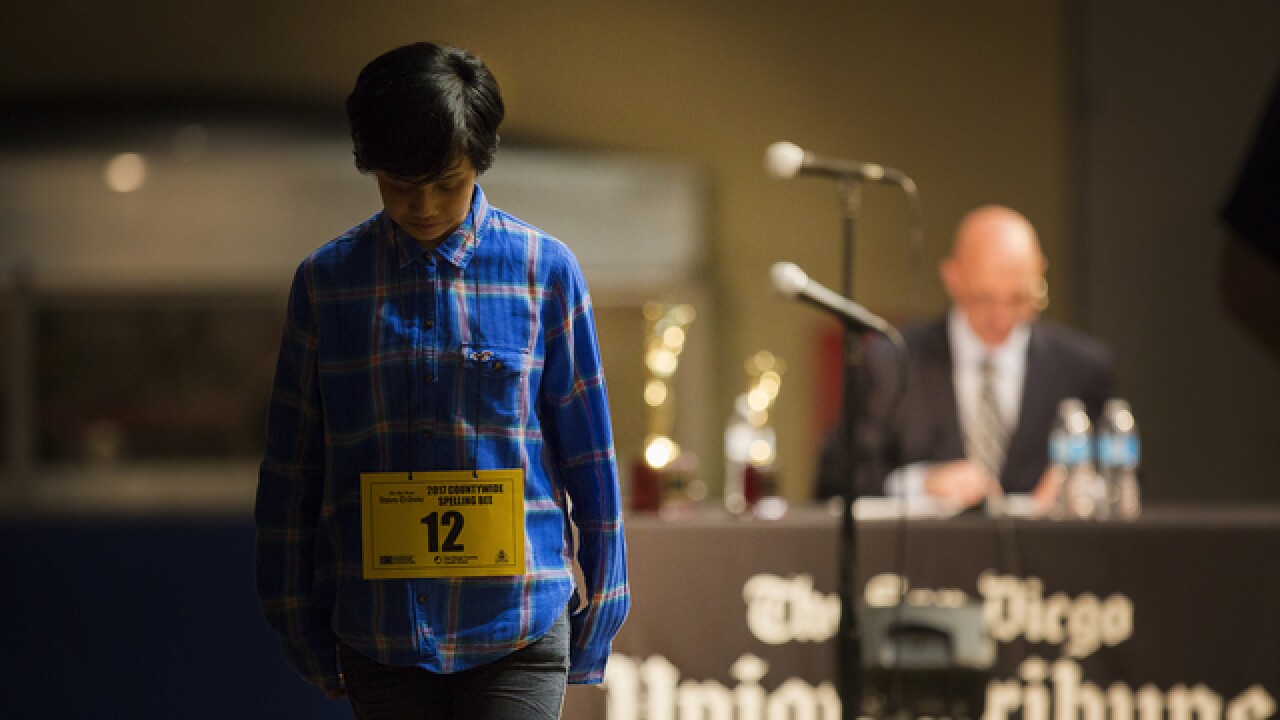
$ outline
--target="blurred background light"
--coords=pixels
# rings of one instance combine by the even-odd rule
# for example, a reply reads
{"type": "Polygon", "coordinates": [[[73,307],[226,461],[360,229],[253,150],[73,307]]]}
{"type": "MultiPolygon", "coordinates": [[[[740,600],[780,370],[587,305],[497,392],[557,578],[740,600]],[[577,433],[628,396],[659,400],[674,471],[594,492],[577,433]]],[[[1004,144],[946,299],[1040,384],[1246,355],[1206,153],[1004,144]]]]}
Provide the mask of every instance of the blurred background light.
{"type": "Polygon", "coordinates": [[[146,160],[140,154],[132,152],[125,152],[116,155],[109,160],[104,170],[104,179],[108,187],[112,190],[119,193],[128,193],[137,190],[146,182],[148,174],[148,168],[146,160]]]}

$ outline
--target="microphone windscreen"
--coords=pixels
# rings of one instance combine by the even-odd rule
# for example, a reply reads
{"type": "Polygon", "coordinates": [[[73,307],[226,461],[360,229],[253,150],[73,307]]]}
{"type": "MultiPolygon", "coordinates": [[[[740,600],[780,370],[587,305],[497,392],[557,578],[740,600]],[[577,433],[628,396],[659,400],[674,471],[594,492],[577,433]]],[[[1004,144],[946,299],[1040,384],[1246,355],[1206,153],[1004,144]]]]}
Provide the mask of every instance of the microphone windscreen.
{"type": "Polygon", "coordinates": [[[804,150],[795,144],[785,141],[781,141],[771,144],[767,149],[765,159],[765,169],[771,176],[782,179],[795,177],[803,165],[805,154],[804,150]]]}
{"type": "Polygon", "coordinates": [[[802,292],[809,282],[806,273],[793,263],[787,262],[778,262],[771,267],[771,280],[776,290],[781,294],[790,298],[796,297],[802,292]]]}

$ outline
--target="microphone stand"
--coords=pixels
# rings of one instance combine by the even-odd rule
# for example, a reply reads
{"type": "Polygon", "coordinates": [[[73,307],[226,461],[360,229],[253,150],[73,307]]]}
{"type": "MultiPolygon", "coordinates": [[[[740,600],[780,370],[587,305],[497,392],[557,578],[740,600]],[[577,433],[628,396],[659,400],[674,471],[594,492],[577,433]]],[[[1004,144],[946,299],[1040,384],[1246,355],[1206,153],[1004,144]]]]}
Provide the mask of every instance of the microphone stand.
{"type": "MultiPolygon", "coordinates": [[[[854,720],[860,716],[862,693],[862,676],[861,637],[857,619],[857,552],[853,504],[858,486],[856,475],[857,444],[858,370],[861,363],[861,338],[859,329],[846,322],[843,335],[844,369],[841,418],[839,428],[838,476],[842,478],[843,494],[839,541],[839,562],[838,589],[841,611],[836,644],[837,660],[837,692],[841,700],[842,720],[854,720]]],[[[853,299],[854,249],[857,216],[861,201],[861,186],[858,177],[848,177],[841,182],[843,209],[842,292],[849,299],[853,299]]]]}

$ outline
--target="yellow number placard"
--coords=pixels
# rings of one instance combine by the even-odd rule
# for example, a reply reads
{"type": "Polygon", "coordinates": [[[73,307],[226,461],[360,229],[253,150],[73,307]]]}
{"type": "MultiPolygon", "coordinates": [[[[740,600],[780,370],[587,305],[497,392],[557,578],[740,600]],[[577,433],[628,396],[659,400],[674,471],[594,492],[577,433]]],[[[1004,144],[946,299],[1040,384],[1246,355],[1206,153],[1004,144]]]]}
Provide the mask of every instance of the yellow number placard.
{"type": "Polygon", "coordinates": [[[498,470],[370,473],[361,474],[364,572],[365,579],[460,577],[513,575],[524,574],[524,469],[502,469],[498,470]]]}

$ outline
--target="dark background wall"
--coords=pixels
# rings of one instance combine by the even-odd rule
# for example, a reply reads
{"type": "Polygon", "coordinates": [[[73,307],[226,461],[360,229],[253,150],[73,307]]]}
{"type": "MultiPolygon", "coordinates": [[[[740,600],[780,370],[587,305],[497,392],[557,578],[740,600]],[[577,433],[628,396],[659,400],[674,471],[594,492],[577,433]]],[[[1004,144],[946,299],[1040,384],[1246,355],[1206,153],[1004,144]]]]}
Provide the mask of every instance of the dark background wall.
{"type": "MultiPolygon", "coordinates": [[[[982,202],[1004,202],[1024,210],[1040,227],[1059,288],[1052,314],[1071,323],[1083,322],[1080,271],[1079,237],[1070,234],[1069,182],[1072,144],[1066,4],[1004,1],[959,4],[815,2],[798,9],[776,2],[525,3],[516,0],[350,3],[345,2],[172,4],[143,0],[114,3],[69,0],[47,4],[6,4],[0,24],[0,96],[76,92],[180,92],[219,96],[307,97],[338,107],[362,64],[395,44],[426,38],[458,44],[480,54],[498,74],[508,103],[505,141],[636,153],[690,164],[708,179],[708,248],[704,275],[709,293],[691,337],[710,343],[717,361],[702,382],[715,389],[712,399],[681,411],[710,438],[718,438],[735,395],[743,390],[742,362],[757,350],[771,350],[789,361],[776,412],[783,488],[794,499],[806,498],[822,428],[814,399],[832,391],[819,385],[820,352],[815,340],[831,328],[818,313],[778,299],[766,283],[770,264],[793,260],[823,283],[838,287],[839,199],[833,184],[818,180],[779,181],[766,176],[761,166],[766,145],[783,138],[829,155],[889,163],[912,175],[922,190],[927,248],[920,308],[940,310],[944,300],[932,270],[960,213],[982,202]]],[[[907,303],[908,256],[905,203],[893,188],[873,187],[865,192],[857,258],[857,297],[880,312],[901,318],[907,303]]],[[[712,441],[702,458],[714,493],[720,476],[718,442],[712,441]]],[[[609,353],[605,366],[639,362],[639,336],[635,354],[609,353]]]]}
{"type": "MultiPolygon", "coordinates": [[[[343,2],[198,4],[67,0],[49,3],[8,3],[0,13],[0,100],[49,95],[182,93],[202,97],[301,98],[337,107],[359,67],[374,54],[401,42],[428,37],[468,47],[494,66],[509,102],[508,141],[636,153],[691,164],[709,179],[706,334],[721,361],[706,380],[715,389],[708,406],[680,411],[714,438],[740,386],[740,360],[761,348],[791,357],[777,413],[784,491],[796,500],[806,495],[820,428],[820,336],[831,327],[813,312],[779,301],[766,286],[767,269],[778,260],[794,260],[824,284],[837,285],[838,198],[821,180],[770,180],[761,170],[762,151],[773,140],[789,139],[825,154],[885,162],[912,174],[923,192],[927,249],[919,308],[932,313],[945,305],[932,270],[960,213],[982,202],[1003,202],[1024,210],[1039,227],[1051,262],[1052,317],[1103,336],[1117,350],[1122,385],[1145,431],[1149,499],[1219,502],[1280,499],[1274,478],[1280,443],[1271,442],[1280,392],[1280,367],[1223,312],[1216,283],[1222,228],[1216,217],[1280,64],[1280,9],[1269,3],[1147,2],[807,3],[803,12],[770,2],[648,3],[621,6],[584,2],[388,2],[359,7],[343,2]]],[[[904,317],[909,274],[905,214],[896,190],[868,188],[861,223],[856,296],[891,317],[904,317]]],[[[605,358],[615,366],[638,362],[638,353],[605,358]]],[[[714,492],[719,459],[706,463],[714,492]]]]}
{"type": "Polygon", "coordinates": [[[1222,261],[1227,232],[1218,217],[1249,149],[1268,97],[1280,79],[1280,6],[1232,1],[1213,5],[1132,1],[1120,3],[1092,2],[1081,5],[1080,84],[1072,112],[1080,124],[1079,252],[1083,255],[1084,325],[1106,338],[1116,350],[1121,378],[1143,426],[1149,496],[1180,501],[1274,500],[1280,497],[1280,443],[1274,442],[1280,425],[1280,363],[1224,309],[1222,261]]]}
{"type": "MultiPolygon", "coordinates": [[[[509,101],[508,140],[635,152],[690,163],[710,179],[708,306],[703,327],[729,371],[713,373],[713,402],[681,412],[714,438],[742,381],[735,370],[747,355],[763,348],[792,357],[777,411],[785,491],[797,499],[806,494],[820,425],[817,401],[823,394],[814,340],[830,327],[809,311],[778,301],[764,284],[769,264],[794,260],[824,284],[837,285],[838,205],[833,189],[818,181],[776,182],[760,171],[763,148],[785,138],[826,154],[885,162],[914,176],[925,201],[927,256],[919,308],[932,312],[945,304],[932,270],[960,213],[981,202],[1003,202],[1021,209],[1039,226],[1051,262],[1052,316],[1101,335],[1117,349],[1122,383],[1145,430],[1150,498],[1213,502],[1280,498],[1274,478],[1280,443],[1270,442],[1280,390],[1280,368],[1224,314],[1216,292],[1222,227],[1215,218],[1280,64],[1280,9],[1273,3],[1124,2],[806,3],[803,11],[772,2],[523,3],[512,0],[378,3],[362,6],[339,2],[174,4],[148,1],[63,0],[49,3],[8,3],[0,13],[0,99],[42,94],[181,92],[211,97],[268,95],[338,104],[364,61],[394,44],[427,37],[468,47],[494,66],[509,101]]],[[[865,197],[857,262],[856,297],[892,317],[904,316],[908,270],[902,199],[890,189],[870,188],[865,197]]],[[[718,459],[706,461],[714,490],[718,459]]]]}

